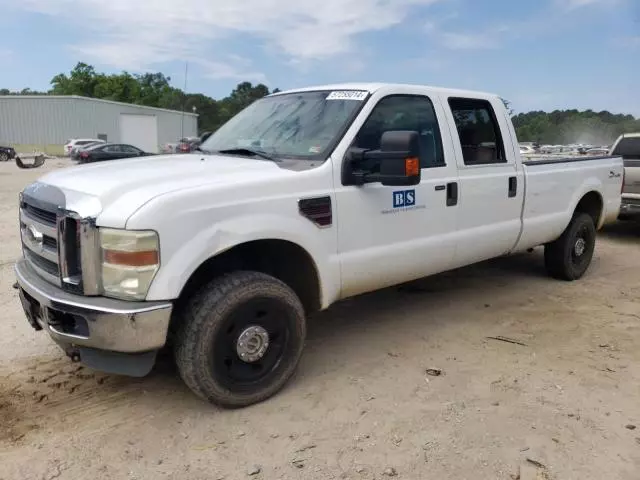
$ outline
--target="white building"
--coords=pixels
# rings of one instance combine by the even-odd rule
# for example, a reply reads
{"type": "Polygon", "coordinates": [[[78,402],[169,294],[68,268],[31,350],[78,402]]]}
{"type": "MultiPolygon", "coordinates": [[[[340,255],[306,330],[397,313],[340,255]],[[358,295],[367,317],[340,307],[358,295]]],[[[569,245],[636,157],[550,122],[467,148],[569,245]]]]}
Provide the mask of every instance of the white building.
{"type": "Polygon", "coordinates": [[[110,142],[130,144],[149,152],[159,152],[162,144],[176,142],[182,137],[197,135],[197,117],[195,113],[169,110],[77,96],[17,95],[13,96],[0,96],[0,144],[11,145],[18,151],[24,152],[38,150],[53,155],[62,155],[64,145],[70,138],[99,138],[110,142]]]}

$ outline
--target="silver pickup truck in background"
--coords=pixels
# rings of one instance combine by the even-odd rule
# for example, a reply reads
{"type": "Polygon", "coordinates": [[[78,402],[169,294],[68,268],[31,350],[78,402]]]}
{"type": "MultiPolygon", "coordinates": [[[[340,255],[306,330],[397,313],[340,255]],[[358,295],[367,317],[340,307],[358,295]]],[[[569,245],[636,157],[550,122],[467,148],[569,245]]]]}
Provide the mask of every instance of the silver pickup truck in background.
{"type": "Polygon", "coordinates": [[[624,158],[625,175],[620,212],[620,219],[635,219],[640,220],[640,132],[636,133],[622,134],[616,141],[612,147],[611,151],[611,155],[620,156],[624,158]]]}

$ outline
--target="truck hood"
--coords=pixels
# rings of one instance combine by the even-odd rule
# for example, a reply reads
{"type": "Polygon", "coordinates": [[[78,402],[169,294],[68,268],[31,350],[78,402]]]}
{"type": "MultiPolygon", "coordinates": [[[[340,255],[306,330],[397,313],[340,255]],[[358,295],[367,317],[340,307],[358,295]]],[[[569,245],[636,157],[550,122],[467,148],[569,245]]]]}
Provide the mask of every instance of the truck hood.
{"type": "Polygon", "coordinates": [[[147,202],[160,195],[179,190],[214,184],[233,185],[278,177],[293,175],[291,170],[280,168],[276,163],[266,160],[223,155],[165,155],[123,160],[118,160],[75,166],[50,173],[39,179],[38,183],[60,188],[66,197],[66,209],[76,211],[82,215],[98,216],[98,224],[107,224],[114,227],[124,226],[129,216],[147,202]]]}

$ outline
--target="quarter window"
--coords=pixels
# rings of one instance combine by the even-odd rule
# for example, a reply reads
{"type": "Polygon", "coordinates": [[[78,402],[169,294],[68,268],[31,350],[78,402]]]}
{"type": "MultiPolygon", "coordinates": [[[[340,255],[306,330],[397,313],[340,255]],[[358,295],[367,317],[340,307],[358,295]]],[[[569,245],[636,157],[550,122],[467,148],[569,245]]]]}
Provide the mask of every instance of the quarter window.
{"type": "Polygon", "coordinates": [[[461,146],[465,165],[477,165],[501,163],[506,163],[506,159],[503,142],[493,108],[489,102],[485,100],[458,98],[450,98],[449,103],[455,122],[461,146]]]}

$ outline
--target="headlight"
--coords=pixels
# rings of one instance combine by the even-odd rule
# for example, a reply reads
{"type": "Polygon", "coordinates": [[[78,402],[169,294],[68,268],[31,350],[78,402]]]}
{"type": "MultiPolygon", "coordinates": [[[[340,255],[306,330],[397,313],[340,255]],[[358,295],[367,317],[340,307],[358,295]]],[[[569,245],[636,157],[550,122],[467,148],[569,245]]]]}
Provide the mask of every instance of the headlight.
{"type": "Polygon", "coordinates": [[[102,257],[102,285],[104,295],[129,300],[144,300],[152,281],[160,266],[159,241],[157,233],[153,231],[132,231],[104,228],[99,228],[102,257]]]}

